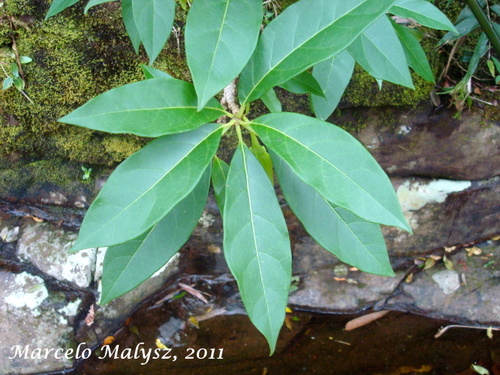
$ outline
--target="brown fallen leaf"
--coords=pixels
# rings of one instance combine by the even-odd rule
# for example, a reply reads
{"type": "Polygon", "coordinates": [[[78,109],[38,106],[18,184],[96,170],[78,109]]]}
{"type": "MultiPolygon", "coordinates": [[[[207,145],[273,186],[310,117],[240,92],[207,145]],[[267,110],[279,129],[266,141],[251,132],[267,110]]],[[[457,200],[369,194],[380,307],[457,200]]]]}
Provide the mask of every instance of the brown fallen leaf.
{"type": "Polygon", "coordinates": [[[381,318],[386,315],[390,311],[388,310],[381,310],[383,311],[378,311],[364,315],[362,316],[351,320],[346,324],[345,329],[347,331],[353,330],[363,326],[381,318]]]}
{"type": "Polygon", "coordinates": [[[183,283],[178,283],[178,286],[184,290],[188,293],[196,297],[204,302],[204,303],[208,303],[207,299],[203,296],[201,292],[197,290],[190,286],[183,283]]]}

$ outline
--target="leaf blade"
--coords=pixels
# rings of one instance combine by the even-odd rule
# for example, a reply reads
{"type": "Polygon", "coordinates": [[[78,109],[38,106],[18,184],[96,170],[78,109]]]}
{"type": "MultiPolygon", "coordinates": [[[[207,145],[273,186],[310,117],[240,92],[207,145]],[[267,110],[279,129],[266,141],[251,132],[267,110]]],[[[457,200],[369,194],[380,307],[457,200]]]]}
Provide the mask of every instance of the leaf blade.
{"type": "Polygon", "coordinates": [[[173,77],[169,75],[169,74],[165,72],[151,67],[146,65],[141,65],[145,79],[158,78],[164,78],[173,79],[173,77]]]}
{"type": "Polygon", "coordinates": [[[88,10],[93,7],[100,4],[113,1],[115,0],[89,0],[89,1],[85,7],[84,10],[84,14],[87,14],[88,10]]]}
{"type": "Polygon", "coordinates": [[[282,112],[282,106],[280,101],[274,89],[270,89],[267,93],[262,96],[261,99],[264,104],[269,110],[271,112],[282,112]]]}
{"type": "Polygon", "coordinates": [[[355,61],[351,54],[346,49],[330,59],[324,61],[314,66],[312,73],[322,88],[324,96],[311,95],[311,101],[313,110],[317,118],[325,120],[332,114],[338,105],[343,94],[351,79],[354,69],[355,61]]]}
{"type": "Polygon", "coordinates": [[[384,16],[379,18],[368,27],[348,48],[349,51],[360,65],[371,75],[376,78],[411,88],[414,88],[402,45],[395,31],[388,18],[384,16]]]}
{"type": "Polygon", "coordinates": [[[269,91],[272,87],[283,83],[317,63],[327,59],[342,51],[367,27],[376,19],[385,13],[393,4],[395,0],[357,0],[346,2],[336,2],[334,7],[329,0],[302,0],[290,6],[266,27],[260,37],[255,52],[240,76],[239,87],[239,98],[242,105],[257,99],[269,91]]]}
{"type": "Polygon", "coordinates": [[[223,215],[226,190],[226,185],[227,177],[229,169],[229,165],[224,161],[218,158],[219,157],[214,157],[212,167],[212,183],[216,199],[221,215],[223,215]]]}
{"type": "Polygon", "coordinates": [[[221,116],[224,112],[221,106],[214,98],[203,111],[197,112],[197,101],[192,84],[180,80],[165,78],[155,78],[129,84],[108,91],[94,98],[58,121],[111,133],[129,133],[147,137],[155,137],[187,131],[194,129],[221,116]]]}
{"type": "Polygon", "coordinates": [[[389,12],[398,16],[406,18],[411,18],[420,24],[431,28],[456,32],[456,29],[449,19],[436,7],[428,1],[424,0],[397,0],[395,4],[390,8],[389,12]]]}
{"type": "Polygon", "coordinates": [[[152,65],[162,50],[168,39],[172,28],[175,14],[175,0],[132,0],[133,18],[141,41],[149,58],[150,65],[152,65]]]}
{"type": "Polygon", "coordinates": [[[266,338],[272,354],[284,319],[291,277],[291,250],[286,225],[273,188],[265,172],[259,163],[245,145],[241,143],[235,153],[229,169],[224,214],[224,252],[229,268],[237,280],[241,296],[251,321],[266,338]]]}
{"type": "Polygon", "coordinates": [[[389,260],[384,239],[379,225],[363,220],[344,209],[332,204],[325,199],[312,187],[303,182],[282,159],[273,154],[273,160],[277,176],[286,200],[297,217],[302,223],[307,231],[322,247],[336,255],[340,260],[365,272],[386,276],[394,276],[389,260]]]}
{"type": "Polygon", "coordinates": [[[266,114],[252,121],[252,127],[269,149],[282,158],[305,183],[314,187],[321,195],[334,204],[346,209],[368,221],[394,226],[411,231],[402,212],[392,185],[386,174],[363,146],[351,135],[338,127],[314,118],[294,113],[266,114]]]}
{"type": "Polygon", "coordinates": [[[79,235],[71,251],[95,247],[117,245],[137,237],[144,233],[175,207],[196,185],[216,152],[221,136],[222,131],[218,125],[209,124],[190,132],[166,136],[156,139],[121,163],[112,174],[87,212],[81,227],[79,235]]]}
{"type": "Polygon", "coordinates": [[[188,66],[192,74],[194,84],[199,101],[198,110],[202,109],[209,99],[220,91],[232,81],[241,71],[249,59],[256,45],[263,15],[262,1],[258,0],[239,1],[235,0],[226,0],[212,1],[200,0],[193,3],[189,12],[186,25],[186,50],[188,66]],[[210,24],[204,21],[210,18],[210,24]]]}
{"type": "Polygon", "coordinates": [[[135,239],[122,244],[109,247],[106,252],[103,268],[102,289],[100,303],[104,304],[132,290],[150,277],[170,260],[185,243],[196,225],[205,205],[209,186],[210,168],[207,168],[200,180],[193,190],[182,200],[163,218],[146,233],[135,239]]]}
{"type": "Polygon", "coordinates": [[[416,73],[429,82],[435,83],[435,81],[433,73],[426,55],[418,40],[408,28],[393,22],[393,25],[396,32],[401,41],[408,64],[416,73]]]}
{"type": "Polygon", "coordinates": [[[67,8],[77,3],[80,0],[54,0],[51,5],[45,17],[45,20],[61,12],[67,8]]]}
{"type": "Polygon", "coordinates": [[[135,51],[138,55],[141,42],[141,38],[139,32],[135,23],[132,5],[132,0],[122,0],[121,3],[122,18],[128,35],[135,51]]]}
{"type": "Polygon", "coordinates": [[[320,96],[324,96],[323,91],[320,85],[313,75],[307,71],[305,71],[300,74],[296,76],[284,83],[279,86],[290,92],[297,94],[312,94],[320,96]]]}

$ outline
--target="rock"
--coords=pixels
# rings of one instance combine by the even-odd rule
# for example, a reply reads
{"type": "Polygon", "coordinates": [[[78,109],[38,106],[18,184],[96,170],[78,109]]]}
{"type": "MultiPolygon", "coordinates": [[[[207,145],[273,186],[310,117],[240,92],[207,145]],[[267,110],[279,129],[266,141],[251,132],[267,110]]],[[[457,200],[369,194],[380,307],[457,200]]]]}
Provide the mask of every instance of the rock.
{"type": "Polygon", "coordinates": [[[416,178],[407,179],[397,178],[392,179],[402,206],[405,215],[413,231],[413,235],[392,227],[382,227],[390,255],[399,257],[412,256],[442,247],[468,243],[491,237],[497,234],[500,217],[500,203],[497,199],[500,195],[500,178],[496,177],[485,181],[457,181],[416,178]]]}
{"type": "Polygon", "coordinates": [[[352,109],[365,123],[365,127],[355,135],[365,146],[386,171],[392,176],[420,176],[458,180],[486,180],[500,174],[500,127],[497,121],[486,120],[483,112],[478,108],[462,112],[460,119],[456,119],[452,110],[441,110],[437,112],[423,104],[405,112],[393,109],[352,109]]]}
{"type": "Polygon", "coordinates": [[[15,242],[18,238],[19,230],[19,226],[10,227],[10,228],[6,226],[5,228],[4,226],[0,232],[0,237],[3,242],[8,243],[15,242]]]}
{"type": "Polygon", "coordinates": [[[96,298],[97,302],[94,308],[95,314],[93,326],[81,325],[76,335],[80,341],[84,341],[92,345],[96,344],[107,336],[112,334],[118,325],[122,323],[137,306],[146,298],[155,294],[164,287],[167,280],[178,271],[179,261],[179,255],[174,255],[166,265],[165,265],[147,280],[131,291],[120,297],[115,299],[104,305],[99,305],[99,298],[101,290],[101,282],[104,257],[107,248],[98,248],[96,267],[94,275],[94,279],[97,284],[96,298]],[[99,337],[94,336],[97,331],[99,337]]]}
{"type": "Polygon", "coordinates": [[[73,330],[72,324],[79,305],[81,301],[77,300],[70,302],[65,301],[64,295],[50,294],[42,278],[25,272],[16,274],[0,271],[0,282],[3,286],[0,291],[0,366],[3,374],[27,374],[54,371],[72,367],[73,361],[72,357],[59,356],[62,358],[56,358],[53,352],[47,356],[39,350],[60,348],[62,353],[74,347],[73,330]]]}
{"type": "Polygon", "coordinates": [[[459,276],[457,272],[452,270],[444,270],[436,273],[432,275],[432,279],[436,282],[443,292],[444,294],[449,295],[451,294],[460,288],[459,276]]]}
{"type": "Polygon", "coordinates": [[[424,312],[426,316],[447,319],[465,324],[486,325],[500,325],[500,277],[500,271],[497,266],[500,262],[500,243],[490,241],[481,245],[481,254],[469,256],[466,250],[462,249],[453,255],[446,255],[453,265],[454,270],[447,270],[442,263],[417,274],[410,283],[406,282],[401,284],[400,289],[401,293],[396,294],[387,303],[395,309],[404,309],[405,311],[424,312]]]}
{"type": "Polygon", "coordinates": [[[77,237],[76,233],[67,231],[47,223],[38,223],[28,223],[22,228],[22,232],[18,244],[18,254],[20,258],[31,263],[37,267],[42,271],[62,281],[68,281],[81,288],[85,288],[89,286],[92,280],[92,272],[95,266],[95,249],[84,250],[73,254],[67,254],[77,237]]]}

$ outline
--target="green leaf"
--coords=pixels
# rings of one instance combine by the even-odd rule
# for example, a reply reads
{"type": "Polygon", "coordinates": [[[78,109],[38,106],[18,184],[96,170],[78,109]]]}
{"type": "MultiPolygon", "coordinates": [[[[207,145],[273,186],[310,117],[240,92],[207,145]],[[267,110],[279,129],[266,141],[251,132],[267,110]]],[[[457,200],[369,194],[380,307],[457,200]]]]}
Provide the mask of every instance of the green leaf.
{"type": "Polygon", "coordinates": [[[87,13],[90,8],[103,3],[114,1],[115,0],[90,0],[87,4],[84,10],[84,14],[88,14],[87,13]]]}
{"type": "Polygon", "coordinates": [[[221,136],[221,129],[216,124],[209,124],[190,132],[166,136],[156,139],[128,158],[114,171],[86,214],[77,240],[71,251],[95,247],[117,245],[135,238],[144,233],[159,221],[193,190],[216,152],[221,136]]]}
{"type": "Polygon", "coordinates": [[[217,204],[222,215],[224,208],[225,199],[226,191],[226,185],[227,177],[229,170],[229,165],[225,162],[217,157],[214,157],[212,165],[212,183],[217,204]]]}
{"type": "Polygon", "coordinates": [[[371,75],[376,78],[412,88],[414,88],[402,45],[388,18],[384,16],[379,18],[358,37],[348,48],[349,51],[360,65],[371,75]]]}
{"type": "Polygon", "coordinates": [[[19,77],[19,68],[17,64],[15,62],[11,64],[10,69],[11,74],[15,77],[19,77]]]}
{"type": "Polygon", "coordinates": [[[325,120],[334,112],[352,76],[354,69],[355,61],[351,54],[346,49],[335,56],[314,66],[312,73],[322,88],[324,96],[311,95],[311,101],[313,110],[317,118],[325,120]]]}
{"type": "Polygon", "coordinates": [[[54,0],[51,5],[45,17],[45,20],[61,12],[67,8],[77,3],[80,0],[54,0]]]}
{"type": "Polygon", "coordinates": [[[187,18],[186,29],[186,51],[188,65],[192,75],[195,88],[199,99],[198,110],[202,109],[208,100],[230,83],[242,70],[255,49],[263,16],[262,0],[248,0],[244,1],[238,0],[198,0],[193,2],[187,18]]]}
{"type": "Polygon", "coordinates": [[[175,0],[132,0],[132,13],[139,36],[149,58],[149,63],[151,66],[163,48],[170,34],[173,24],[175,13],[175,0]]]}
{"type": "Polygon", "coordinates": [[[489,49],[488,42],[488,38],[484,32],[482,32],[477,42],[475,47],[474,52],[470,60],[467,72],[462,80],[467,81],[471,79],[477,68],[480,62],[480,60],[486,53],[489,49]]]}
{"type": "Polygon", "coordinates": [[[494,4],[490,6],[490,10],[497,14],[499,17],[500,15],[500,4],[494,4]]]}
{"type": "Polygon", "coordinates": [[[273,166],[272,162],[271,157],[264,146],[260,144],[260,143],[254,133],[250,133],[251,139],[251,145],[250,150],[261,164],[268,176],[272,184],[274,184],[274,177],[273,166]]]}
{"type": "Polygon", "coordinates": [[[23,64],[27,64],[33,61],[29,56],[21,56],[20,59],[20,63],[23,64]]]}
{"type": "Polygon", "coordinates": [[[406,18],[411,18],[421,25],[436,29],[445,30],[456,32],[456,29],[449,19],[436,7],[427,0],[397,0],[394,5],[390,8],[389,12],[395,15],[406,18]]]}
{"type": "Polygon", "coordinates": [[[434,76],[426,55],[418,40],[410,29],[404,26],[399,25],[393,21],[393,26],[402,44],[408,65],[419,75],[424,79],[435,84],[434,76]]]}
{"type": "Polygon", "coordinates": [[[125,25],[127,33],[132,43],[134,49],[136,53],[139,53],[139,50],[141,42],[141,38],[135,22],[132,5],[132,0],[121,0],[122,14],[123,21],[125,25]]]}
{"type": "Polygon", "coordinates": [[[277,339],[284,320],[291,278],[291,252],[287,229],[274,189],[261,165],[244,144],[240,143],[233,157],[230,167],[227,181],[225,206],[223,219],[224,225],[224,252],[227,263],[238,284],[242,299],[252,323],[266,337],[272,354],[275,349],[277,339]]]}
{"type": "Polygon", "coordinates": [[[168,134],[183,132],[195,129],[208,122],[216,119],[225,113],[219,103],[214,98],[203,111],[197,112],[197,100],[192,84],[180,80],[163,78],[156,78],[129,84],[113,89],[94,98],[58,121],[111,133],[129,133],[147,137],[155,137],[168,134]]]}
{"type": "Polygon", "coordinates": [[[273,155],[273,160],[277,176],[286,200],[297,217],[302,223],[309,234],[323,247],[334,254],[342,261],[356,267],[365,272],[386,276],[394,276],[388,256],[384,239],[379,225],[365,221],[346,210],[332,204],[325,199],[312,187],[304,183],[300,179],[281,158],[273,155]]]}
{"type": "Polygon", "coordinates": [[[133,289],[149,278],[169,261],[188,239],[196,225],[205,205],[208,193],[210,177],[210,168],[207,168],[196,187],[163,218],[144,234],[137,238],[119,245],[108,247],[105,256],[103,270],[101,304],[106,303],[124,294],[133,289]]]}
{"type": "Polygon", "coordinates": [[[282,107],[281,103],[274,90],[275,89],[271,89],[265,94],[261,97],[261,99],[264,104],[269,110],[271,112],[280,112],[282,111],[282,107]]]}
{"type": "Polygon", "coordinates": [[[367,221],[394,226],[411,231],[402,212],[390,180],[375,160],[355,138],[341,128],[317,119],[294,113],[266,114],[252,121],[252,127],[268,149],[282,158],[303,181],[314,188],[326,199],[335,205],[346,209],[367,221]]]}
{"type": "Polygon", "coordinates": [[[14,84],[14,80],[13,77],[7,77],[7,78],[3,80],[2,90],[7,90],[9,88],[14,84]]]}
{"type": "Polygon", "coordinates": [[[470,16],[466,17],[459,22],[455,26],[456,31],[451,31],[445,34],[437,44],[437,48],[447,42],[451,42],[459,38],[468,34],[474,30],[479,27],[479,23],[473,14],[471,12],[470,16]]]}
{"type": "Polygon", "coordinates": [[[500,72],[500,61],[496,58],[493,56],[491,58],[493,61],[495,65],[497,71],[500,72]]]}
{"type": "Polygon", "coordinates": [[[167,78],[171,79],[174,78],[167,73],[163,71],[142,64],[141,67],[143,71],[144,75],[146,79],[159,78],[167,78]]]}
{"type": "Polygon", "coordinates": [[[393,4],[395,0],[358,0],[344,1],[318,0],[302,0],[288,7],[265,28],[259,39],[255,52],[240,76],[239,87],[239,97],[241,105],[260,98],[273,87],[289,80],[314,65],[333,56],[346,48],[375,20],[386,12],[393,4]]]}
{"type": "Polygon", "coordinates": [[[324,96],[323,90],[317,80],[307,71],[305,71],[300,74],[294,77],[288,81],[279,86],[290,92],[297,94],[312,94],[320,96],[324,96]]]}
{"type": "Polygon", "coordinates": [[[22,90],[24,90],[25,86],[25,82],[19,77],[14,77],[13,81],[15,88],[21,91],[22,90]]]}
{"type": "Polygon", "coordinates": [[[488,68],[490,73],[493,77],[494,79],[495,75],[495,66],[493,61],[492,60],[488,60],[487,63],[488,68]]]}
{"type": "Polygon", "coordinates": [[[481,366],[472,364],[471,367],[474,371],[481,375],[489,375],[489,371],[485,368],[481,366]]]}

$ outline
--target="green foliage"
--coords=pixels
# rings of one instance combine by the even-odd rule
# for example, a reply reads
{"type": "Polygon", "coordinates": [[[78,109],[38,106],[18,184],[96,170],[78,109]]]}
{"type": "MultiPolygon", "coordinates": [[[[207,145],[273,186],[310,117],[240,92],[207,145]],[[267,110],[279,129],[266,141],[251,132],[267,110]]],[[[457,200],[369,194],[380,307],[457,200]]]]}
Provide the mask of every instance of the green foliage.
{"type": "Polygon", "coordinates": [[[24,90],[26,85],[24,80],[20,72],[21,64],[27,64],[33,61],[29,56],[17,56],[12,52],[7,54],[6,53],[1,56],[0,65],[3,72],[6,77],[3,81],[2,86],[2,90],[6,90],[13,86],[20,92],[32,103],[33,103],[30,97],[26,94],[24,90]]]}
{"type": "MultiPolygon", "coordinates": [[[[455,30],[452,30],[445,34],[438,43],[438,47],[448,43],[456,43],[456,47],[460,46],[464,38],[472,35],[475,30],[480,29],[479,38],[474,38],[474,48],[472,54],[468,60],[468,66],[465,75],[453,86],[442,89],[439,94],[450,94],[453,103],[459,112],[467,105],[471,105],[473,88],[472,79],[478,68],[484,55],[491,55],[491,49],[500,55],[500,23],[496,22],[500,16],[500,4],[490,4],[488,0],[473,1],[466,1],[467,5],[462,9],[455,22],[455,30]]],[[[493,78],[495,84],[499,84],[500,80],[495,76],[494,67],[496,57],[486,60],[487,67],[493,78]]],[[[446,75],[447,71],[446,69],[443,75],[446,75]]],[[[487,103],[480,99],[481,102],[487,103]]]]}
{"type": "MultiPolygon", "coordinates": [[[[365,271],[388,276],[393,275],[379,224],[390,225],[411,231],[403,215],[389,179],[374,159],[355,138],[337,126],[324,121],[335,108],[350,78],[356,61],[377,79],[413,86],[407,65],[429,78],[425,64],[416,65],[418,39],[410,36],[388,20],[386,13],[407,14],[440,28],[453,29],[438,11],[424,0],[358,0],[350,1],[300,0],[271,20],[265,17],[260,1],[222,0],[218,2],[196,0],[189,12],[185,33],[187,60],[194,84],[174,79],[160,70],[142,66],[146,80],[115,88],[96,97],[60,120],[82,127],[114,133],[130,133],[156,139],[129,157],[114,171],[88,211],[72,251],[108,245],[104,266],[102,302],[106,302],[134,288],[150,276],[170,259],[189,237],[203,208],[210,178],[224,222],[224,255],[239,287],[242,299],[251,320],[267,339],[273,353],[283,321],[291,280],[291,249],[285,221],[274,190],[274,172],[288,203],[309,233],[326,249],[344,261],[365,271]],[[277,85],[293,92],[309,93],[318,118],[284,112],[274,90],[277,85]],[[222,134],[235,131],[239,143],[229,165],[215,156],[222,134]],[[273,113],[249,120],[250,103],[260,98],[273,113]],[[212,97],[224,88],[223,107],[212,97]],[[233,81],[238,77],[238,105],[233,81]],[[244,139],[252,140],[249,148],[244,139]],[[261,22],[267,26],[260,32],[261,22]]],[[[169,32],[165,26],[170,0],[122,0],[124,21],[135,49],[142,43],[152,64],[169,32]]],[[[73,2],[54,1],[49,17],[73,2]]],[[[86,8],[102,2],[93,0],[86,8]]]]}

